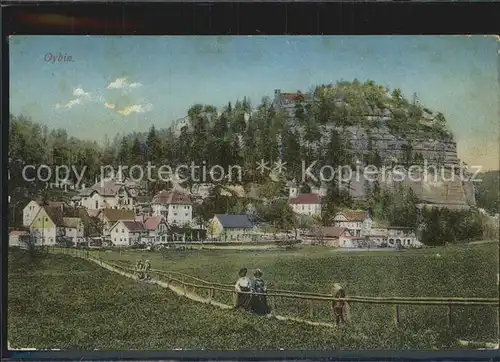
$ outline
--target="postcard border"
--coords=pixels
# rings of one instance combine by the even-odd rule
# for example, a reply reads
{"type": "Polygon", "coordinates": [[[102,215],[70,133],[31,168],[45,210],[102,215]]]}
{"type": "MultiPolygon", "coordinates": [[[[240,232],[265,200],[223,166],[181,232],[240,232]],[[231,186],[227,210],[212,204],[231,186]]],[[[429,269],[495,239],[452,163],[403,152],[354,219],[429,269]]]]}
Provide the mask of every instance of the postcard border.
{"type": "MultiPolygon", "coordinates": [[[[117,4],[33,4],[11,5],[0,9],[2,17],[2,84],[1,93],[3,102],[0,106],[2,113],[2,165],[8,164],[9,75],[7,34],[68,35],[92,34],[97,35],[129,35],[133,34],[152,35],[327,35],[452,34],[498,34],[500,4],[492,3],[290,3],[191,3],[117,4]],[[59,14],[65,16],[86,17],[93,20],[93,25],[57,27],[53,24],[42,22],[34,15],[59,14]],[[479,20],[474,23],[471,18],[479,20]]],[[[3,358],[35,360],[50,359],[164,359],[187,360],[225,359],[272,360],[284,359],[385,360],[491,360],[500,358],[499,350],[419,351],[376,350],[358,351],[231,351],[219,352],[197,351],[145,351],[115,352],[93,351],[89,352],[73,351],[7,351],[7,256],[5,251],[0,261],[2,271],[0,278],[2,286],[1,345],[3,358]]],[[[8,215],[7,172],[1,174],[1,185],[2,215],[8,215]]],[[[8,231],[4,217],[0,219],[2,230],[2,250],[8,249],[8,231]]]]}

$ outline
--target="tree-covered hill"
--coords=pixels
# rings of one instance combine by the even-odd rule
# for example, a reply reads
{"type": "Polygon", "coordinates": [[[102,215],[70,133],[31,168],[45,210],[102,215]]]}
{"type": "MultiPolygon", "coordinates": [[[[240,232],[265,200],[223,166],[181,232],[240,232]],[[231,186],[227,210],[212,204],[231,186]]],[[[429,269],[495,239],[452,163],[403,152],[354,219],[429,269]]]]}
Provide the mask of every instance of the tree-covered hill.
{"type": "MultiPolygon", "coordinates": [[[[371,81],[362,83],[355,80],[351,82],[340,81],[333,85],[319,85],[309,94],[304,95],[299,92],[291,94],[291,112],[280,105],[279,100],[264,97],[258,105],[252,106],[247,98],[218,109],[210,105],[195,104],[187,111],[188,121],[178,134],[166,129],[157,129],[153,126],[147,133],[135,133],[108,140],[102,144],[70,137],[64,129],[51,130],[22,115],[10,115],[10,140],[9,149],[12,189],[24,184],[19,177],[22,165],[61,164],[74,166],[80,170],[85,169],[83,183],[92,183],[99,175],[101,165],[143,165],[149,162],[156,165],[166,164],[174,167],[178,165],[218,165],[227,171],[230,166],[239,165],[243,170],[243,185],[264,183],[269,179],[255,170],[256,162],[263,159],[271,164],[280,159],[287,164],[284,179],[302,179],[302,162],[309,164],[317,159],[316,169],[328,164],[334,169],[339,166],[354,165],[360,155],[355,155],[352,144],[348,144],[344,132],[349,127],[356,127],[368,130],[381,129],[405,137],[412,133],[420,133],[426,137],[446,139],[451,137],[442,114],[433,112],[420,103],[415,94],[410,101],[398,89],[390,90],[371,81]]],[[[363,151],[363,161],[367,163],[382,163],[377,147],[368,145],[363,151]]]]}

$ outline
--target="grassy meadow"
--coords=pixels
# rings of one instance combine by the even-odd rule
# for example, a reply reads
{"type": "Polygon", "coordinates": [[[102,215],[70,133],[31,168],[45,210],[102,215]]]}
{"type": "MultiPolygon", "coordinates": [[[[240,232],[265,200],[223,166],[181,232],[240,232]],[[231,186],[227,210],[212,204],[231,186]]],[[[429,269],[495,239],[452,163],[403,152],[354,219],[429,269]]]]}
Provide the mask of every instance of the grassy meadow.
{"type": "MultiPolygon", "coordinates": [[[[401,306],[401,328],[394,327],[392,306],[360,304],[351,304],[352,323],[342,330],[256,317],[192,302],[161,288],[133,281],[107,271],[87,261],[63,255],[44,255],[31,260],[27,254],[18,251],[9,253],[8,339],[13,347],[100,349],[210,349],[215,350],[248,349],[406,349],[459,348],[458,339],[495,343],[498,339],[497,307],[453,307],[451,328],[446,326],[446,306],[401,306]]],[[[151,260],[153,269],[174,270],[216,282],[233,283],[240,267],[261,268],[271,288],[287,289],[329,294],[333,281],[346,285],[348,296],[449,297],[498,297],[496,278],[498,271],[498,243],[471,246],[439,248],[399,252],[383,251],[344,252],[330,249],[310,248],[291,250],[244,251],[232,250],[194,250],[155,252],[140,251],[100,252],[101,259],[133,265],[140,256],[151,260]]],[[[307,306],[277,299],[276,314],[305,317],[307,306]]],[[[332,322],[327,303],[315,302],[315,319],[332,322]]]]}

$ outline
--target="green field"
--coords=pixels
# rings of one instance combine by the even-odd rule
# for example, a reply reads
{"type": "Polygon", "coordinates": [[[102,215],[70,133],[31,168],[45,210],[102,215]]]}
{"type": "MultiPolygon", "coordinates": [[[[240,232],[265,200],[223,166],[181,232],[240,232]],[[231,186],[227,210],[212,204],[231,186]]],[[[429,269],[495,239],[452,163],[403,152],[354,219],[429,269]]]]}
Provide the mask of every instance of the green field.
{"type": "MultiPolygon", "coordinates": [[[[393,323],[393,306],[352,304],[352,323],[343,330],[259,318],[192,302],[161,288],[132,281],[104,270],[89,262],[63,255],[45,255],[34,262],[23,252],[12,252],[9,256],[9,305],[8,338],[12,346],[48,348],[109,349],[201,349],[358,349],[459,348],[458,339],[486,342],[498,342],[497,307],[453,307],[451,328],[446,326],[446,306],[404,306],[401,310],[402,325],[398,330],[393,323]]],[[[273,251],[198,250],[155,252],[100,252],[100,258],[122,263],[133,263],[142,256],[151,260],[153,268],[179,271],[208,280],[226,283],[234,283],[239,267],[261,268],[273,288],[328,293],[334,280],[343,283],[349,295],[367,296],[430,297],[498,297],[496,278],[498,271],[498,243],[472,246],[396,252],[346,252],[313,248],[273,251]]],[[[275,307],[278,315],[293,315],[302,311],[302,306],[283,301],[275,307]]],[[[316,318],[332,321],[327,306],[317,306],[316,318]]]]}

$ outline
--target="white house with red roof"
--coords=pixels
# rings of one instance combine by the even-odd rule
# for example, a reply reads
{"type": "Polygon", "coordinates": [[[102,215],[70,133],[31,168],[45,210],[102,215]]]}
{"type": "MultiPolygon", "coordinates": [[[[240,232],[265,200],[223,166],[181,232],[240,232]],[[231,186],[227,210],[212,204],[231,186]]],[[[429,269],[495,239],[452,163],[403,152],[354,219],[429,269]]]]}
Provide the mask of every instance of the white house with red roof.
{"type": "Polygon", "coordinates": [[[11,231],[9,234],[9,246],[20,247],[24,247],[28,245],[28,241],[30,236],[29,232],[22,230],[20,231],[11,231]]]}
{"type": "Polygon", "coordinates": [[[299,214],[313,216],[320,216],[322,211],[322,197],[315,193],[309,193],[307,194],[301,194],[295,197],[291,197],[289,200],[289,204],[290,204],[294,212],[299,214]]]}
{"type": "Polygon", "coordinates": [[[327,227],[315,227],[306,232],[304,236],[306,242],[316,243],[324,243],[325,246],[345,248],[356,248],[362,246],[364,241],[364,238],[360,236],[356,236],[351,233],[353,232],[344,227],[333,227],[329,226],[327,227]]]}
{"type": "Polygon", "coordinates": [[[369,233],[372,227],[372,219],[369,212],[357,210],[353,211],[345,211],[337,213],[334,218],[334,226],[349,229],[354,236],[363,236],[369,233]]]}
{"type": "Polygon", "coordinates": [[[179,226],[183,226],[192,223],[192,209],[193,201],[191,196],[174,188],[169,191],[163,190],[154,196],[151,204],[153,212],[153,216],[163,216],[167,223],[179,226]]]}
{"type": "Polygon", "coordinates": [[[164,218],[161,216],[138,215],[135,219],[136,222],[142,223],[144,228],[147,233],[146,240],[153,243],[162,242],[166,242],[167,238],[168,226],[164,218]]]}

